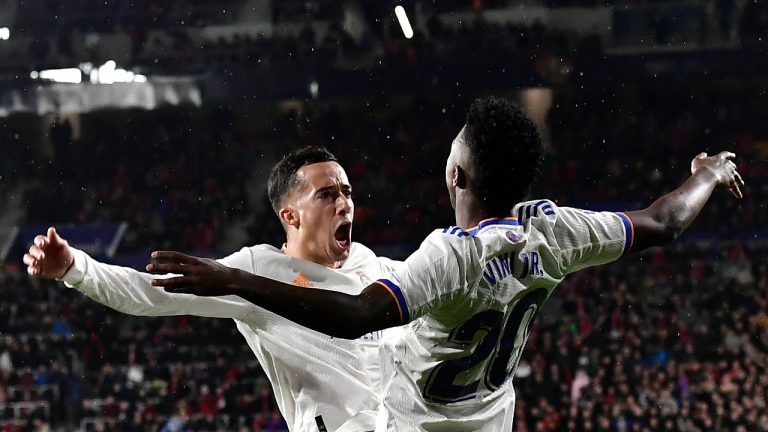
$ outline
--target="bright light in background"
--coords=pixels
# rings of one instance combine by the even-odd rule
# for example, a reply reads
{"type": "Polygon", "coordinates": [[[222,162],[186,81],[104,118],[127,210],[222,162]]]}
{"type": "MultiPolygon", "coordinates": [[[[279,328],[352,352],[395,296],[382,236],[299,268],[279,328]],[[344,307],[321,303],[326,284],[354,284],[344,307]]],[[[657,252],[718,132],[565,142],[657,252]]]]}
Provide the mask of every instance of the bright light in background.
{"type": "Polygon", "coordinates": [[[89,72],[90,82],[94,84],[107,84],[133,82],[147,82],[147,77],[124,69],[116,68],[116,62],[113,60],[109,60],[97,68],[91,67],[89,72]]]}
{"type": "Polygon", "coordinates": [[[310,94],[313,99],[317,99],[319,92],[319,86],[318,82],[313,80],[310,84],[309,87],[310,94]]]}
{"type": "Polygon", "coordinates": [[[7,27],[0,27],[0,40],[8,40],[10,37],[10,29],[7,27]]]}
{"type": "Polygon", "coordinates": [[[116,61],[109,60],[101,66],[95,67],[90,63],[81,63],[78,68],[55,69],[29,72],[32,79],[42,79],[62,83],[73,83],[77,84],[82,82],[82,73],[88,75],[89,79],[92,84],[107,84],[137,82],[147,82],[147,77],[124,69],[117,68],[116,61]]]}
{"type": "Polygon", "coordinates": [[[406,13],[405,9],[401,5],[395,6],[395,12],[404,35],[407,39],[411,39],[413,37],[414,33],[406,13]]]}
{"type": "Polygon", "coordinates": [[[37,78],[62,83],[72,83],[77,84],[82,82],[81,70],[77,68],[65,68],[63,69],[53,69],[40,71],[39,74],[33,71],[30,75],[33,79],[37,78]]]}
{"type": "Polygon", "coordinates": [[[90,74],[91,70],[92,72],[93,67],[92,63],[88,62],[84,63],[80,63],[78,67],[86,74],[90,74]]]}

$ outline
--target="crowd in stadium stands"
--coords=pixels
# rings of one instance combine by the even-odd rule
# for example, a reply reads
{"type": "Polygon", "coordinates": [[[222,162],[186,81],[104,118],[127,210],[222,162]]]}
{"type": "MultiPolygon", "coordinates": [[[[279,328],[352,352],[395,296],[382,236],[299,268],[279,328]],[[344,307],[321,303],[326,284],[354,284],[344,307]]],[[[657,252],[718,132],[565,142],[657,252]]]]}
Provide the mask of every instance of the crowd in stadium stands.
{"type": "Polygon", "coordinates": [[[153,430],[238,430],[245,425],[250,430],[278,431],[287,428],[279,415],[268,383],[239,334],[230,321],[194,319],[176,317],[161,319],[142,318],[132,322],[112,311],[99,306],[75,292],[47,283],[30,286],[30,280],[8,273],[0,283],[3,291],[0,354],[0,430],[42,430],[29,426],[40,421],[59,426],[70,423],[90,431],[109,430],[130,431],[153,430]]]}
{"type": "Polygon", "coordinates": [[[540,321],[532,333],[527,347],[526,378],[517,379],[518,403],[516,417],[518,431],[767,431],[768,427],[766,408],[768,344],[768,305],[764,294],[768,281],[768,264],[753,257],[766,256],[766,242],[758,246],[735,241],[717,247],[685,245],[652,252],[645,256],[573,276],[563,284],[548,306],[551,317],[540,321]]]}
{"type": "Polygon", "coordinates": [[[17,164],[31,187],[27,189],[27,223],[34,224],[130,221],[131,227],[125,247],[130,251],[136,245],[170,246],[165,240],[180,242],[192,250],[211,251],[222,224],[245,211],[247,178],[262,148],[247,139],[234,140],[228,130],[228,120],[215,112],[206,117],[203,125],[191,113],[159,110],[148,112],[136,112],[126,118],[104,115],[85,116],[82,137],[74,139],[67,119],[55,121],[48,134],[56,156],[50,161],[41,162],[35,158],[17,164]]]}

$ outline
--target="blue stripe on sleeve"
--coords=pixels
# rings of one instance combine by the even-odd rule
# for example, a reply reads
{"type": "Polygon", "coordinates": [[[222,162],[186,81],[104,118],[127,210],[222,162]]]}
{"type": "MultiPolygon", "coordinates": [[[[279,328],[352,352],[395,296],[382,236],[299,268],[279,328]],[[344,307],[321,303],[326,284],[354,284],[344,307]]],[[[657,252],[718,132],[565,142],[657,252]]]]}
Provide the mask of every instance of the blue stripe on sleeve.
{"type": "Polygon", "coordinates": [[[379,279],[378,281],[385,284],[395,295],[399,304],[400,309],[402,313],[403,319],[403,324],[410,322],[409,312],[406,301],[399,286],[387,279],[379,279]]]}
{"type": "Polygon", "coordinates": [[[622,213],[617,212],[616,214],[621,220],[623,224],[625,231],[625,239],[624,254],[628,253],[633,243],[634,231],[632,223],[627,216],[622,213]]]}

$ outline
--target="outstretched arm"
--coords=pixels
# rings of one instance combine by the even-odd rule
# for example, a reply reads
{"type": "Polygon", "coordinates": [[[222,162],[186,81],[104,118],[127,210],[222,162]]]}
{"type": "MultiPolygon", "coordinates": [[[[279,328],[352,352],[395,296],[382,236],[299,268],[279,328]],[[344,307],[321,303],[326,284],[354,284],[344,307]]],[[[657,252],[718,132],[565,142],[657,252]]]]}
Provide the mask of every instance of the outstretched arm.
{"type": "Polygon", "coordinates": [[[677,189],[661,197],[645,209],[637,211],[630,211],[625,213],[633,223],[635,238],[630,252],[636,252],[650,247],[663,245],[672,241],[692,223],[708,200],[713,190],[718,186],[726,186],[736,198],[742,198],[741,188],[744,183],[733,162],[728,160],[736,156],[730,152],[722,152],[715,156],[708,157],[706,153],[701,153],[694,158],[691,164],[692,176],[677,189]]]}
{"type": "Polygon", "coordinates": [[[147,265],[147,270],[154,274],[176,273],[183,276],[152,280],[152,285],[163,287],[166,292],[193,294],[203,296],[235,295],[311,329],[336,337],[352,339],[374,331],[403,324],[396,300],[386,287],[378,283],[371,284],[358,295],[350,295],[334,291],[294,286],[225,266],[213,260],[194,257],[171,251],[158,251],[152,253],[152,258],[165,262],[147,265]]]}
{"type": "MultiPolygon", "coordinates": [[[[160,290],[153,289],[150,282],[153,276],[130,268],[105,264],[90,257],[85,253],[69,246],[68,242],[59,235],[54,227],[50,227],[46,234],[36,236],[33,244],[23,258],[29,274],[34,277],[62,280],[70,287],[98,302],[121,312],[134,315],[149,316],[191,315],[224,318],[241,318],[255,309],[252,305],[236,297],[205,298],[196,296],[171,294],[160,290]]],[[[251,261],[249,255],[239,252],[225,259],[229,263],[246,268],[251,261]]]]}

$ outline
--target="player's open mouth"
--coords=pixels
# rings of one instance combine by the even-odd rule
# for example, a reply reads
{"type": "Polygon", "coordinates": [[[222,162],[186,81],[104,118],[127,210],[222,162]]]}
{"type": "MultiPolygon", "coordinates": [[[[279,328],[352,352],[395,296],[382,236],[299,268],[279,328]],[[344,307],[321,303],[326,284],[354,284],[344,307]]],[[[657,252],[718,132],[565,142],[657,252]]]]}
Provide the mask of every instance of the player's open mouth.
{"type": "Polygon", "coordinates": [[[334,236],[337,243],[340,248],[345,250],[349,248],[351,244],[351,230],[352,224],[349,222],[343,222],[336,230],[334,236]]]}

